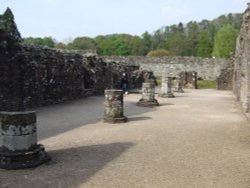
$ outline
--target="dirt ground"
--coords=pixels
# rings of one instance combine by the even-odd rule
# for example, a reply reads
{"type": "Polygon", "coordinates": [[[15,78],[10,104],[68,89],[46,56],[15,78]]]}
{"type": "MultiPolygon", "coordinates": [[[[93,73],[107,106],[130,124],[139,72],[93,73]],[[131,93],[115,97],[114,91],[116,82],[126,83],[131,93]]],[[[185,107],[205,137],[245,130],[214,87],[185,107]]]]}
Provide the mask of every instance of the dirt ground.
{"type": "Polygon", "coordinates": [[[129,118],[129,123],[117,124],[108,124],[101,121],[104,109],[103,105],[104,97],[99,96],[52,106],[37,109],[39,143],[44,145],[48,154],[52,157],[52,161],[33,169],[19,170],[0,170],[0,187],[21,188],[101,188],[250,188],[250,125],[241,110],[232,93],[228,91],[204,90],[187,90],[182,94],[176,94],[176,98],[156,98],[161,105],[154,108],[139,107],[134,104],[141,98],[141,94],[128,94],[124,98],[125,115],[129,118]]]}

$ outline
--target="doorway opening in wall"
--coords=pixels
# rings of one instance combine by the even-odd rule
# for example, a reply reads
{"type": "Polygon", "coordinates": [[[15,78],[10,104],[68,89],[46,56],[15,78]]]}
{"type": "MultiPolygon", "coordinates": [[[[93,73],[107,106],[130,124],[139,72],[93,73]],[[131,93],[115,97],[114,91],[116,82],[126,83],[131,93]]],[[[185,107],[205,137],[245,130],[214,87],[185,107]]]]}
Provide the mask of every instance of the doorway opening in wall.
{"type": "Polygon", "coordinates": [[[200,79],[197,80],[197,85],[198,89],[216,89],[216,81],[214,80],[204,80],[200,78],[200,79]]]}

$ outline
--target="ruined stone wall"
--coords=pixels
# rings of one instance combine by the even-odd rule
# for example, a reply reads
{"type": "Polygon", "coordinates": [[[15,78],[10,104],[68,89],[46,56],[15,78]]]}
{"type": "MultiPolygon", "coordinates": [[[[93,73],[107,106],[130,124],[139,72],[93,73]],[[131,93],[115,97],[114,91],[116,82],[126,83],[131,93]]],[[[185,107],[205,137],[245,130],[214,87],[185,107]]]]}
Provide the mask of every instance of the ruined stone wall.
{"type": "Polygon", "coordinates": [[[110,72],[108,69],[107,64],[103,63],[102,60],[93,56],[88,57],[75,53],[66,53],[50,49],[31,46],[22,46],[13,42],[9,36],[1,30],[0,33],[0,111],[18,111],[43,105],[53,104],[69,100],[85,97],[95,93],[103,92],[104,88],[109,88],[109,78],[106,74],[110,72]]]}
{"type": "Polygon", "coordinates": [[[4,32],[0,29],[0,111],[18,111],[45,105],[58,103],[69,100],[85,97],[97,93],[102,93],[106,89],[116,89],[120,88],[120,77],[123,72],[127,73],[129,77],[129,88],[140,87],[143,81],[140,76],[143,70],[153,71],[155,76],[160,77],[164,75],[175,76],[184,71],[196,71],[199,77],[206,79],[215,79],[228,62],[222,59],[206,59],[190,57],[174,57],[158,58],[136,57],[97,57],[84,54],[78,51],[73,52],[61,51],[45,48],[30,46],[22,46],[16,43],[4,32]]]}
{"type": "Polygon", "coordinates": [[[243,16],[243,24],[239,35],[237,39],[236,50],[234,59],[233,90],[237,98],[240,102],[244,111],[244,112],[249,113],[249,109],[250,103],[249,105],[250,97],[250,45],[250,27],[249,29],[250,23],[250,7],[248,7],[243,16]]]}
{"type": "Polygon", "coordinates": [[[174,77],[183,71],[188,72],[193,71],[197,72],[199,78],[210,80],[216,80],[221,73],[221,69],[227,69],[229,61],[225,59],[203,58],[195,57],[140,57],[136,56],[122,57],[112,57],[106,56],[102,57],[103,61],[108,62],[120,62],[126,64],[135,65],[139,65],[141,70],[146,70],[153,71],[156,76],[160,77],[164,75],[169,75],[174,77]]]}
{"type": "Polygon", "coordinates": [[[23,46],[13,41],[9,35],[0,29],[0,111],[20,111],[41,106],[58,103],[84,97],[95,94],[103,94],[105,89],[120,89],[120,79],[123,72],[126,72],[129,76],[129,87],[133,88],[136,81],[136,75],[135,75],[139,68],[138,66],[121,65],[121,64],[113,62],[104,62],[101,58],[77,51],[63,51],[32,46],[23,46]]]}
{"type": "Polygon", "coordinates": [[[84,97],[94,93],[93,92],[99,88],[95,83],[102,84],[96,81],[97,77],[94,75],[97,71],[95,66],[98,60],[93,58],[85,58],[76,54],[67,54],[58,52],[48,49],[43,49],[31,47],[23,47],[18,51],[16,53],[14,59],[4,64],[1,68],[6,73],[0,75],[1,91],[0,109],[8,111],[17,111],[28,108],[57,103],[73,99],[84,97]]]}
{"type": "Polygon", "coordinates": [[[217,89],[220,90],[228,90],[232,91],[233,87],[233,71],[234,73],[233,68],[234,70],[233,60],[231,59],[230,58],[229,62],[226,67],[221,70],[221,72],[216,81],[217,83],[217,89]]]}

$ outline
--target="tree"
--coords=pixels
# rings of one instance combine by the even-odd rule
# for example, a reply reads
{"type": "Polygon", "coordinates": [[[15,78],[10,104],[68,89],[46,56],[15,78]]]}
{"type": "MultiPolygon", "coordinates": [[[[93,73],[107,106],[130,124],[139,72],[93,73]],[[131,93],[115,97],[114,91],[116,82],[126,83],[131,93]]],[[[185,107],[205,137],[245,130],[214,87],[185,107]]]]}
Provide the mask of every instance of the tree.
{"type": "Polygon", "coordinates": [[[55,47],[55,48],[60,49],[67,49],[67,45],[61,42],[60,42],[56,44],[55,47]]]}
{"type": "Polygon", "coordinates": [[[169,27],[166,27],[165,31],[166,33],[165,46],[164,44],[165,49],[169,51],[172,54],[177,56],[181,56],[185,55],[186,43],[186,39],[184,25],[181,23],[179,23],[177,27],[177,25],[173,25],[169,27]]]}
{"type": "Polygon", "coordinates": [[[28,37],[29,38],[24,38],[22,42],[22,44],[27,45],[45,46],[50,48],[54,48],[55,46],[55,39],[54,39],[51,37],[38,38],[28,37]]]}
{"type": "Polygon", "coordinates": [[[147,31],[142,34],[143,46],[144,46],[143,49],[143,55],[146,55],[152,48],[152,37],[147,31]]]}
{"type": "Polygon", "coordinates": [[[152,36],[152,49],[163,48],[164,46],[164,42],[165,36],[164,38],[163,33],[161,29],[157,29],[159,30],[156,30],[152,36]]]}
{"type": "Polygon", "coordinates": [[[79,37],[75,38],[72,42],[68,44],[68,49],[74,49],[87,50],[91,49],[89,50],[95,50],[96,48],[96,43],[94,39],[87,37],[79,37]]]}
{"type": "Polygon", "coordinates": [[[229,58],[232,52],[234,52],[236,44],[236,39],[238,35],[239,31],[240,30],[235,29],[232,25],[228,24],[226,24],[216,33],[214,41],[213,57],[218,57],[229,58]]]}
{"type": "Polygon", "coordinates": [[[209,37],[209,33],[208,30],[206,30],[202,31],[199,35],[198,39],[197,56],[204,57],[211,57],[213,49],[212,39],[209,37]]]}
{"type": "Polygon", "coordinates": [[[121,56],[132,55],[144,55],[145,52],[144,47],[144,43],[143,39],[138,36],[134,36],[127,34],[112,34],[114,35],[98,36],[95,39],[95,40],[97,47],[97,53],[101,55],[117,55],[121,56]]]}
{"type": "Polygon", "coordinates": [[[19,42],[20,42],[22,38],[21,39],[21,34],[19,32],[14,19],[14,16],[10,8],[7,8],[3,15],[0,16],[0,29],[2,29],[9,34],[9,35],[14,41],[19,42]]]}
{"type": "Polygon", "coordinates": [[[141,37],[137,36],[131,36],[128,42],[130,52],[129,55],[137,55],[141,56],[146,55],[147,51],[145,51],[150,49],[145,45],[147,45],[143,39],[141,37]]]}
{"type": "Polygon", "coordinates": [[[198,40],[199,32],[200,32],[197,22],[194,22],[192,21],[187,24],[187,33],[188,37],[187,35],[186,46],[185,55],[192,56],[196,56],[197,54],[198,40]]]}

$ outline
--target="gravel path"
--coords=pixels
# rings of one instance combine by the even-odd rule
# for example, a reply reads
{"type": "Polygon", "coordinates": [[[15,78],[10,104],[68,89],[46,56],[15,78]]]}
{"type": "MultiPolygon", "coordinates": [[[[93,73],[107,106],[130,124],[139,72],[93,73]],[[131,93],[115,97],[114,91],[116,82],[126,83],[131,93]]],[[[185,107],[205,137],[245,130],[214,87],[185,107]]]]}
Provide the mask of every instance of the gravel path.
{"type": "Polygon", "coordinates": [[[140,94],[130,94],[125,96],[125,114],[130,122],[123,124],[106,124],[101,121],[103,110],[103,97],[92,97],[85,99],[37,109],[39,142],[43,144],[53,161],[33,169],[21,170],[0,170],[0,187],[21,188],[55,188],[59,187],[72,188],[160,188],[250,188],[250,127],[245,117],[241,112],[240,108],[231,92],[211,90],[186,90],[186,93],[178,94],[173,99],[157,98],[161,106],[154,108],[138,107],[134,105],[140,98],[140,94]]]}

